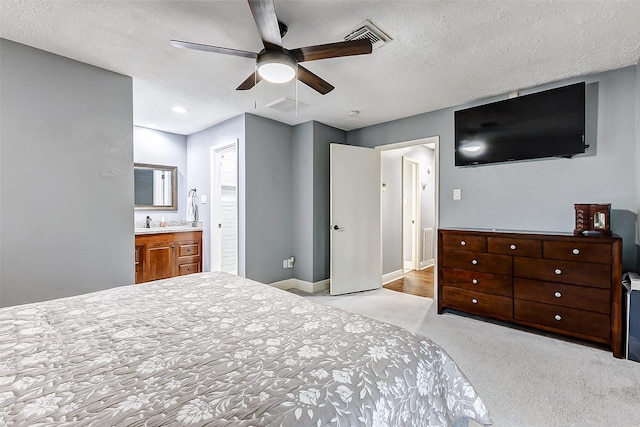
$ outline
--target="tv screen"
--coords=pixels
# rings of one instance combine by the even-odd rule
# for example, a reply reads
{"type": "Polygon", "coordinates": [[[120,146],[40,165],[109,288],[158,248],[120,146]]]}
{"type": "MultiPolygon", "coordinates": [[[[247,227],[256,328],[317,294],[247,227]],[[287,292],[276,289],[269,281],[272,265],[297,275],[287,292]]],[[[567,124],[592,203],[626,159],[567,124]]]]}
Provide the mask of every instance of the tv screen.
{"type": "Polygon", "coordinates": [[[584,82],[461,110],[455,111],[455,166],[464,166],[551,157],[568,157],[585,152],[585,92],[586,86],[584,82]]]}

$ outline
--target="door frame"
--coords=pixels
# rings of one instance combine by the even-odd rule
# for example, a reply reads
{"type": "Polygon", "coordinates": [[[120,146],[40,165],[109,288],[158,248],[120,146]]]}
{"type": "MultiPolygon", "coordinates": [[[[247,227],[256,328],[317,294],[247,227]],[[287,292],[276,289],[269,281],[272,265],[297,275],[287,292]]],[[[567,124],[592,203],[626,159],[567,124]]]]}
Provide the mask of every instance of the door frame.
{"type": "Polygon", "coordinates": [[[210,201],[211,205],[210,212],[210,221],[211,252],[210,261],[211,271],[215,271],[217,264],[216,259],[220,260],[221,256],[219,248],[221,244],[221,235],[217,227],[220,203],[216,203],[220,198],[220,186],[217,182],[217,177],[219,170],[216,160],[219,152],[228,148],[235,147],[236,153],[236,189],[235,193],[236,205],[236,231],[235,235],[236,245],[235,251],[236,269],[239,275],[239,202],[238,198],[239,156],[239,139],[235,138],[210,147],[210,201]]]}
{"type": "MultiPolygon", "coordinates": [[[[434,238],[433,242],[434,272],[438,271],[438,260],[437,230],[439,229],[440,215],[440,136],[436,135],[428,137],[375,146],[375,149],[382,151],[392,150],[420,145],[426,145],[433,146],[434,152],[434,183],[435,187],[434,196],[434,238]]],[[[434,303],[438,303],[439,296],[437,290],[438,288],[436,275],[434,275],[434,303]]],[[[382,246],[382,234],[381,236],[381,248],[382,246]]]]}

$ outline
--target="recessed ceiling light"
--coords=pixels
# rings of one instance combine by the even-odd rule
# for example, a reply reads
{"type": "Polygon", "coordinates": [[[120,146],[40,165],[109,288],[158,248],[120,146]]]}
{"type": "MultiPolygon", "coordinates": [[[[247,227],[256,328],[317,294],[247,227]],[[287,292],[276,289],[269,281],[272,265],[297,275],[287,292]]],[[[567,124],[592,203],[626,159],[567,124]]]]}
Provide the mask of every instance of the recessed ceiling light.
{"type": "Polygon", "coordinates": [[[354,117],[358,115],[359,115],[360,112],[357,110],[352,110],[347,113],[349,117],[354,117]]]}
{"type": "Polygon", "coordinates": [[[187,109],[181,106],[175,106],[171,109],[175,112],[178,113],[183,113],[181,114],[187,113],[187,109]]]}

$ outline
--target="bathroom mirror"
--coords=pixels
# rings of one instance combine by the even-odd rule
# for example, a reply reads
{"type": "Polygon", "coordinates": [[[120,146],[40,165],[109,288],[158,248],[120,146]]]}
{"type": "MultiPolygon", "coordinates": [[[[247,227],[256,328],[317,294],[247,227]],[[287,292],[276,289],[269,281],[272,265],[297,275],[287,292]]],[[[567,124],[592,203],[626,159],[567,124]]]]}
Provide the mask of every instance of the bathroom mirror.
{"type": "Polygon", "coordinates": [[[134,163],[134,184],[135,210],[162,210],[164,211],[177,210],[177,167],[150,164],[134,163]]]}

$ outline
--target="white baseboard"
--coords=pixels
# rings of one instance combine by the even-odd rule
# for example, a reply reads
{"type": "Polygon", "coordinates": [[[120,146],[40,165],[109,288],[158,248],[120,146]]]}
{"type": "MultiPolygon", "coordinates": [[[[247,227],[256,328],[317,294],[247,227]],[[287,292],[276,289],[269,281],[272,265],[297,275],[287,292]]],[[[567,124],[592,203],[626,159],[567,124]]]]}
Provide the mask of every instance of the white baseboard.
{"type": "Polygon", "coordinates": [[[270,285],[284,290],[293,288],[309,293],[314,293],[322,291],[329,288],[330,280],[328,279],[312,283],[298,279],[293,278],[271,283],[270,285]]]}
{"type": "Polygon", "coordinates": [[[420,270],[426,269],[426,268],[434,266],[434,259],[433,259],[421,262],[419,266],[420,270]]]}
{"type": "Polygon", "coordinates": [[[270,283],[269,285],[277,288],[285,290],[287,289],[296,288],[297,290],[297,279],[296,279],[290,278],[292,279],[286,279],[281,281],[270,283]]]}
{"type": "Polygon", "coordinates": [[[383,285],[389,283],[393,281],[401,278],[404,277],[404,271],[401,269],[385,274],[382,277],[382,281],[383,285]]]}

